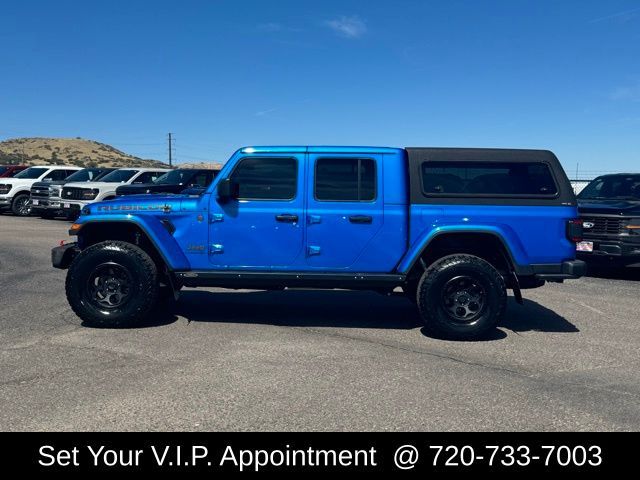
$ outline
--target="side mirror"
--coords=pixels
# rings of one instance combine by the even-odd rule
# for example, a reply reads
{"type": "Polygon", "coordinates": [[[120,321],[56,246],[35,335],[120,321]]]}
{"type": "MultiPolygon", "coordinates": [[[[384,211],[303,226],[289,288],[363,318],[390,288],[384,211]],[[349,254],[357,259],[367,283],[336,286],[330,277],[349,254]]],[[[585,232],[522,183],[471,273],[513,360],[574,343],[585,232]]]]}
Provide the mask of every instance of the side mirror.
{"type": "Polygon", "coordinates": [[[227,178],[220,181],[217,186],[217,195],[220,200],[225,201],[238,198],[239,194],[239,184],[230,178],[227,178]]]}

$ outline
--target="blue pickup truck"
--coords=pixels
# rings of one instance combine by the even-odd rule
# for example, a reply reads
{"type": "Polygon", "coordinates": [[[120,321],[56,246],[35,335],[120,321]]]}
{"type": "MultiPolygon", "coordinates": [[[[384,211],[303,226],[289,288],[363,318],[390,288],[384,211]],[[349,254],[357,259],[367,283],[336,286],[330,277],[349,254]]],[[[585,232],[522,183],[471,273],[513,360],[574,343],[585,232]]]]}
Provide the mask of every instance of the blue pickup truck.
{"type": "Polygon", "coordinates": [[[200,195],[140,195],[87,205],[69,231],[78,240],[52,249],[53,266],[67,269],[66,294],[72,309],[86,324],[109,327],[133,325],[151,314],[160,298],[176,298],[182,286],[247,289],[319,288],[324,289],[366,289],[388,294],[399,288],[414,302],[429,332],[440,337],[460,339],[478,338],[495,328],[505,314],[508,288],[513,290],[516,301],[522,302],[521,289],[539,287],[547,281],[559,282],[584,275],[585,264],[574,256],[583,231],[572,188],[555,155],[549,151],[491,149],[282,146],[242,148],[235,152],[211,185],[200,195]]]}

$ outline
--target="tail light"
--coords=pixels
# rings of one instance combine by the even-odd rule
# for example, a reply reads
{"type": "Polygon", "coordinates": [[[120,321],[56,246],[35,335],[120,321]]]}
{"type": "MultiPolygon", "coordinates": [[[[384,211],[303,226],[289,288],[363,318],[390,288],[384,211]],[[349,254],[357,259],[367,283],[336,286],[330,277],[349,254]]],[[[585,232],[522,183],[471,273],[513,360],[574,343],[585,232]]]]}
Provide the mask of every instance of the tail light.
{"type": "Polygon", "coordinates": [[[567,221],[566,228],[566,235],[569,240],[576,243],[582,241],[583,237],[583,221],[580,219],[571,219],[567,221]]]}

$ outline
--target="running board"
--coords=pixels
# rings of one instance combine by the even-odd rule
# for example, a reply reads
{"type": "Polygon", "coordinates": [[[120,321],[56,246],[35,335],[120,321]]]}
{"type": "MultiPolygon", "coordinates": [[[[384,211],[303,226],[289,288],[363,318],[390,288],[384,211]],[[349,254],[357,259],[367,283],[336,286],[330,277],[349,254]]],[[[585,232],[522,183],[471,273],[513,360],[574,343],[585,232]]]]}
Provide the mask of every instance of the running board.
{"type": "Polygon", "coordinates": [[[391,289],[404,283],[406,276],[401,274],[353,273],[330,273],[296,272],[287,273],[281,272],[216,271],[188,271],[184,272],[175,272],[176,277],[186,286],[193,287],[252,288],[256,289],[286,287],[292,288],[347,289],[391,289]]]}

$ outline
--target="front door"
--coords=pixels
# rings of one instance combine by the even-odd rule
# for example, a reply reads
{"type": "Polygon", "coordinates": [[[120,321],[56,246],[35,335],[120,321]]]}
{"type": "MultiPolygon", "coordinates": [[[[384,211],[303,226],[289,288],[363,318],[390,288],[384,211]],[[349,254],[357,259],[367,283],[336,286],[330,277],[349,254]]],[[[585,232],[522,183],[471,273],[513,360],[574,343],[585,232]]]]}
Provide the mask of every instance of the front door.
{"type": "Polygon", "coordinates": [[[304,216],[304,199],[302,178],[304,178],[304,155],[268,156],[254,155],[241,158],[228,176],[239,185],[239,197],[222,202],[213,195],[211,200],[209,250],[209,261],[218,268],[263,270],[288,268],[303,254],[304,216]]]}
{"type": "Polygon", "coordinates": [[[381,189],[382,155],[312,154],[309,157],[309,170],[307,192],[307,226],[306,259],[307,265],[312,268],[340,270],[350,269],[365,251],[368,245],[383,225],[383,201],[381,189]]]}

